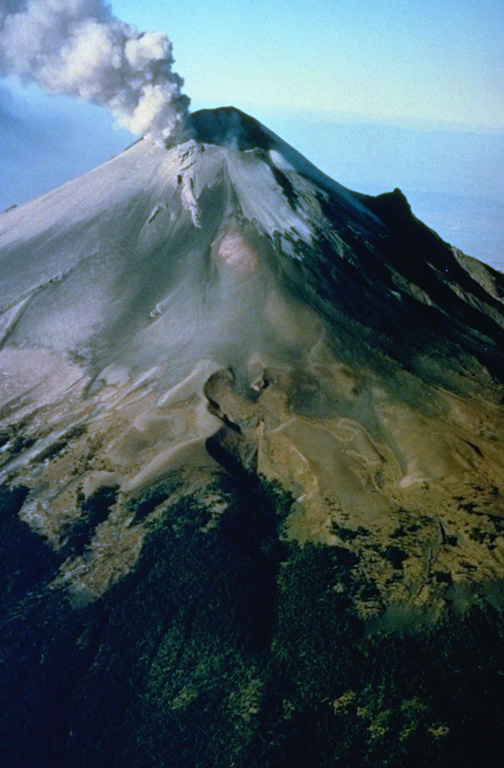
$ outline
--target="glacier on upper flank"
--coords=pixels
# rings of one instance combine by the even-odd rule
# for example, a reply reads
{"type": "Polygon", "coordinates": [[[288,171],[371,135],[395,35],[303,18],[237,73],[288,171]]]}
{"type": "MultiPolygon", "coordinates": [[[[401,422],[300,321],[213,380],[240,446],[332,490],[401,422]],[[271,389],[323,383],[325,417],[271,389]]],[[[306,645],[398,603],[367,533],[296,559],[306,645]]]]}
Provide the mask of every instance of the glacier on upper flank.
{"type": "Polygon", "coordinates": [[[191,139],[167,147],[146,137],[98,168],[29,203],[3,214],[0,241],[2,276],[0,291],[4,345],[23,347],[35,345],[85,362],[96,371],[118,357],[144,371],[164,353],[172,368],[182,352],[189,365],[204,356],[242,344],[241,337],[265,334],[258,305],[281,280],[278,259],[303,259],[304,248],[316,247],[318,237],[329,237],[341,256],[346,248],[320,204],[337,192],[342,218],[370,238],[380,231],[380,223],[356,196],[323,176],[294,150],[250,118],[230,109],[216,115],[227,128],[226,134],[213,113],[195,113],[191,139]],[[255,266],[245,285],[242,258],[255,266]]]}

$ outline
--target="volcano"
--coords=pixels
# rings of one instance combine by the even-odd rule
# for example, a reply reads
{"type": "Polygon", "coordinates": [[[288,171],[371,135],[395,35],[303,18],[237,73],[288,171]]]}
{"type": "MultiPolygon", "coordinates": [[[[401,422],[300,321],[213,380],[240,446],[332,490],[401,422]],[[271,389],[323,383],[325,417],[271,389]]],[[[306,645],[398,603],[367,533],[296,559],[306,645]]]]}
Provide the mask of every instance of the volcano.
{"type": "Polygon", "coordinates": [[[185,135],[168,146],[145,137],[99,168],[25,205],[10,210],[0,217],[0,490],[2,629],[0,690],[5,714],[0,729],[5,766],[86,766],[128,768],[334,766],[498,766],[504,711],[503,626],[504,524],[504,276],[451,246],[415,218],[401,190],[372,197],[350,191],[328,178],[270,130],[232,107],[193,113],[185,135]]]}

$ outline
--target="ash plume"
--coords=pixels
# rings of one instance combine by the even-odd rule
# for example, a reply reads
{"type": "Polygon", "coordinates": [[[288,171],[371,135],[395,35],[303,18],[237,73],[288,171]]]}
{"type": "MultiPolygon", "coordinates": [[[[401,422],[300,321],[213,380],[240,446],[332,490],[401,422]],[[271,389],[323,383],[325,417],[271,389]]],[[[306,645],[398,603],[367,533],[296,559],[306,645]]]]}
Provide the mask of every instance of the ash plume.
{"type": "Polygon", "coordinates": [[[109,5],[101,0],[0,0],[0,74],[17,76],[37,83],[51,94],[66,94],[107,107],[121,126],[136,134],[149,134],[164,140],[182,129],[188,113],[189,99],[180,92],[184,81],[173,69],[172,44],[165,34],[158,32],[142,32],[115,17],[109,5]]]}

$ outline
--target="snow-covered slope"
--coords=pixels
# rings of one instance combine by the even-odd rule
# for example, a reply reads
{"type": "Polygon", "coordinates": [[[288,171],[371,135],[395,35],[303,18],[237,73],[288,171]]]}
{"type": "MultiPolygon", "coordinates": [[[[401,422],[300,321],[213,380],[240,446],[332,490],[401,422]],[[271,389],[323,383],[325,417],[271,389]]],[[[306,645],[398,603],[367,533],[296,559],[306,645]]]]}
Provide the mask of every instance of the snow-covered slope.
{"type": "MultiPolygon", "coordinates": [[[[189,366],[205,354],[223,353],[228,365],[249,337],[249,347],[269,345],[270,326],[264,327],[264,304],[273,291],[288,292],[321,310],[346,333],[353,322],[390,335],[416,312],[439,305],[448,298],[454,306],[448,331],[464,347],[474,348],[473,331],[484,333],[492,317],[491,337],[502,328],[502,299],[496,274],[478,264],[476,281],[469,265],[414,220],[400,194],[380,201],[354,194],[326,178],[296,152],[268,130],[233,109],[195,113],[192,139],[169,148],[148,140],[140,141],[101,167],[28,204],[2,215],[0,234],[2,329],[6,344],[15,347],[34,345],[84,362],[95,373],[115,360],[144,370],[157,363],[172,381],[180,376],[181,353],[189,366]],[[419,241],[408,255],[390,226],[396,222],[409,228],[405,236],[419,241]],[[465,311],[474,330],[459,327],[459,316],[465,311]]],[[[440,322],[431,309],[419,323],[440,322]]],[[[421,346],[436,344],[423,327],[421,346]]],[[[398,347],[398,338],[387,347],[398,347]]]]}
{"type": "MultiPolygon", "coordinates": [[[[298,245],[315,244],[318,233],[330,224],[324,217],[317,197],[327,181],[280,141],[270,140],[271,149],[263,150],[251,146],[243,151],[227,140],[222,146],[193,139],[169,149],[148,139],[139,142],[103,166],[26,205],[3,215],[0,239],[2,277],[0,299],[4,314],[4,336],[12,346],[36,345],[86,360],[95,369],[119,357],[127,363],[151,366],[163,351],[175,360],[182,345],[190,362],[221,347],[243,345],[243,338],[254,327],[260,335],[262,322],[251,321],[258,294],[266,294],[275,284],[274,243],[281,244],[283,255],[293,259],[302,258],[298,245]],[[318,181],[319,188],[298,173],[299,168],[318,181]],[[246,330],[236,320],[237,313],[245,317],[246,330]],[[245,277],[253,277],[244,288],[245,277]]],[[[372,232],[379,224],[355,196],[338,189],[350,217],[362,229],[372,232]]]]}

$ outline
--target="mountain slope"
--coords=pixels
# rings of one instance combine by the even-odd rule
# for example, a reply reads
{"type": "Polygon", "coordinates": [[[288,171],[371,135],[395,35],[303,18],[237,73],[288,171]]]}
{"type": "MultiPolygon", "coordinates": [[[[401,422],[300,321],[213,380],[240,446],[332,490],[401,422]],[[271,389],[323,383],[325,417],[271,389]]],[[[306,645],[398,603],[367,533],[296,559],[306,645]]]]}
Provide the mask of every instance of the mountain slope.
{"type": "Polygon", "coordinates": [[[0,408],[5,625],[5,700],[19,695],[29,741],[21,736],[21,714],[14,708],[6,726],[5,743],[11,765],[31,765],[45,739],[48,765],[314,765],[473,765],[477,755],[492,764],[503,703],[498,658],[502,624],[504,432],[503,396],[504,277],[451,247],[415,218],[400,190],[373,198],[349,191],[326,177],[268,129],[232,108],[194,113],[187,139],[170,147],[144,139],[96,170],[0,218],[0,408]],[[489,659],[475,678],[466,661],[484,645],[489,659]],[[473,704],[476,690],[490,714],[473,704]],[[445,688],[456,685],[459,691],[447,702],[445,688]],[[52,703],[42,716],[47,689],[52,703]],[[107,710],[106,724],[95,714],[107,710]]]}

